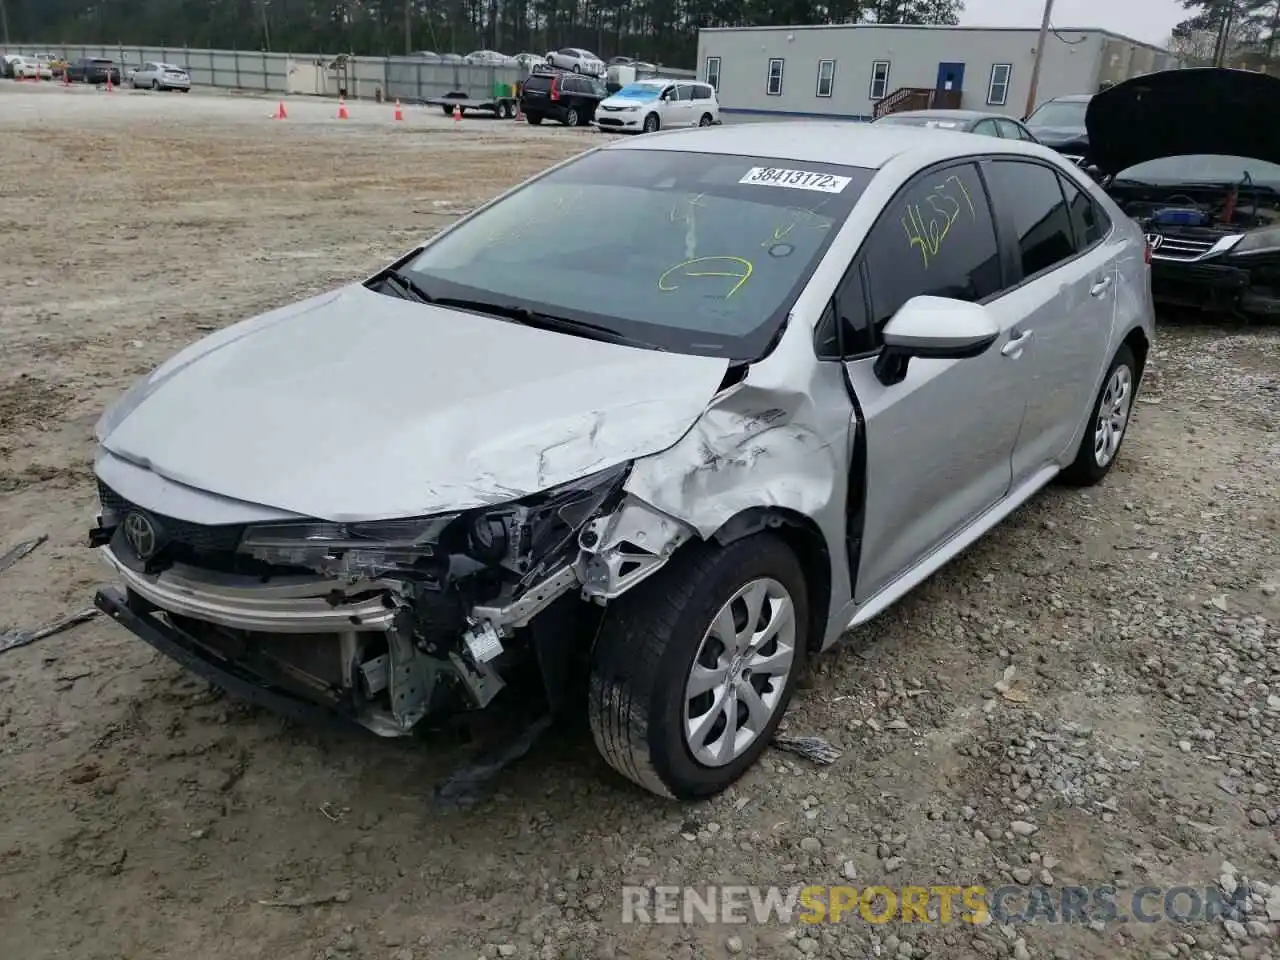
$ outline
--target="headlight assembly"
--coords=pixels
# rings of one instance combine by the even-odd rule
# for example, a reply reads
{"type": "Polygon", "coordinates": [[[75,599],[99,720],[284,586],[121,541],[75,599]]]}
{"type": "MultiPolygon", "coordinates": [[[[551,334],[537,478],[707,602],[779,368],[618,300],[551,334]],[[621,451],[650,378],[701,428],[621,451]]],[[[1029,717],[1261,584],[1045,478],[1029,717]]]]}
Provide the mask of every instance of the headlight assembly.
{"type": "Polygon", "coordinates": [[[1266,228],[1247,233],[1235,244],[1231,251],[1232,255],[1257,253],[1280,250],[1280,226],[1266,228]]]}
{"type": "Polygon", "coordinates": [[[618,496],[631,464],[625,463],[550,490],[503,505],[429,517],[344,524],[324,521],[309,521],[254,525],[247,529],[238,551],[273,565],[307,568],[339,577],[372,579],[388,575],[441,572],[450,568],[452,558],[460,555],[486,567],[505,568],[525,583],[537,581],[553,567],[569,561],[576,552],[577,531],[618,496]]]}

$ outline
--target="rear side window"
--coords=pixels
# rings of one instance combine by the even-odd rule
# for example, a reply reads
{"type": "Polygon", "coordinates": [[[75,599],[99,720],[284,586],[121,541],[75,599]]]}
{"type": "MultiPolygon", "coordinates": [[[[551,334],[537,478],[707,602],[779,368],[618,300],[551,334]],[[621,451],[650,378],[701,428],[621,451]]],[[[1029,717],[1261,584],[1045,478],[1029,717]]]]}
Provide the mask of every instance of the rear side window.
{"type": "Polygon", "coordinates": [[[1038,274],[1073,256],[1076,252],[1070,218],[1057,173],[1048,167],[1030,162],[998,160],[988,166],[988,181],[998,206],[1008,211],[1014,226],[1014,239],[1018,246],[1024,278],[1038,274]]]}
{"type": "Polygon", "coordinates": [[[698,84],[694,86],[694,95],[696,99],[711,99],[714,95],[714,91],[709,85],[703,84],[698,84]]]}
{"type": "Polygon", "coordinates": [[[1062,185],[1069,210],[1077,247],[1083,250],[1100,241],[1110,229],[1110,223],[1101,207],[1085,192],[1072,183],[1066,177],[1061,177],[1062,185]]]}
{"type": "Polygon", "coordinates": [[[915,296],[929,295],[975,302],[996,294],[1003,286],[999,249],[986,192],[973,164],[960,164],[924,174],[893,200],[869,237],[865,262],[868,270],[875,333],[908,301],[915,296]]]}

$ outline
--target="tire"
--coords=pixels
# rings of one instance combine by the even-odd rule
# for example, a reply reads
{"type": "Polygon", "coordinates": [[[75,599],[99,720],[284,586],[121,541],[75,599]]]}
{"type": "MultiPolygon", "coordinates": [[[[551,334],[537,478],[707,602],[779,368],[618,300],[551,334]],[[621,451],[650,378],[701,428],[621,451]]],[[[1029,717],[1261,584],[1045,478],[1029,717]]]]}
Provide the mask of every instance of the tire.
{"type": "Polygon", "coordinates": [[[566,109],[563,122],[565,126],[574,127],[578,126],[580,122],[580,115],[576,108],[570,107],[566,109]]]}
{"type": "Polygon", "coordinates": [[[1090,413],[1075,460],[1061,473],[1060,478],[1066,484],[1076,486],[1091,486],[1098,483],[1109,473],[1117,458],[1132,415],[1133,403],[1138,385],[1137,364],[1133,353],[1128,346],[1122,344],[1109,366],[1090,413]]]}
{"type": "Polygon", "coordinates": [[[652,113],[646,116],[643,125],[643,132],[648,133],[656,132],[660,129],[661,123],[657,113],[652,113]]]}
{"type": "Polygon", "coordinates": [[[713,119],[709,113],[704,113],[700,118],[698,126],[701,127],[708,127],[712,125],[713,119]]]}
{"type": "Polygon", "coordinates": [[[540,125],[543,119],[542,115],[536,114],[526,113],[525,118],[530,125],[540,125]]]}
{"type": "MultiPolygon", "coordinates": [[[[632,782],[659,796],[687,800],[718,794],[742,776],[768,746],[788,704],[805,661],[808,638],[808,603],[805,577],[796,556],[780,538],[768,533],[744,538],[725,547],[701,542],[683,550],[652,578],[610,605],[591,656],[587,715],[598,750],[608,764],[632,782]],[[784,677],[738,674],[742,666],[765,663],[784,650],[771,641],[755,653],[744,652],[730,660],[731,649],[712,636],[712,626],[728,603],[733,614],[729,625],[742,636],[746,624],[744,604],[734,596],[751,585],[767,584],[770,591],[791,598],[791,621],[779,620],[779,630],[791,643],[790,665],[784,677]],[[706,748],[728,713],[712,703],[713,691],[691,699],[687,687],[695,667],[717,662],[728,665],[729,687],[739,691],[750,683],[756,704],[772,711],[752,720],[745,702],[733,701],[738,733],[752,733],[750,740],[710,762],[695,756],[695,747],[706,748]],[[692,740],[685,732],[685,722],[701,718],[712,724],[692,740]]],[[[710,744],[726,742],[722,731],[710,744]]]]}
{"type": "Polygon", "coordinates": [[[452,116],[452,108],[446,104],[441,106],[442,111],[445,116],[452,116]]]}
{"type": "Polygon", "coordinates": [[[151,83],[151,90],[158,92],[161,90],[158,80],[153,79],[151,83]]]}

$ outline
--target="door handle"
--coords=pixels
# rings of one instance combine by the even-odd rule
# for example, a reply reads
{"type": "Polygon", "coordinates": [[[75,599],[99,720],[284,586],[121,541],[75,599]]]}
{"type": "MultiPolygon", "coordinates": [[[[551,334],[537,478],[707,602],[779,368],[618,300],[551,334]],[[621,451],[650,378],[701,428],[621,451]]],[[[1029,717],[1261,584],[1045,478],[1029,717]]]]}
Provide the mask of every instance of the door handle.
{"type": "Polygon", "coordinates": [[[1001,349],[1001,354],[1006,357],[1013,357],[1021,353],[1032,337],[1033,331],[1028,330],[1021,334],[1010,339],[1001,349]]]}
{"type": "Polygon", "coordinates": [[[1112,283],[1112,277],[1108,275],[1096,281],[1090,289],[1091,296],[1098,297],[1105,293],[1112,283]]]}

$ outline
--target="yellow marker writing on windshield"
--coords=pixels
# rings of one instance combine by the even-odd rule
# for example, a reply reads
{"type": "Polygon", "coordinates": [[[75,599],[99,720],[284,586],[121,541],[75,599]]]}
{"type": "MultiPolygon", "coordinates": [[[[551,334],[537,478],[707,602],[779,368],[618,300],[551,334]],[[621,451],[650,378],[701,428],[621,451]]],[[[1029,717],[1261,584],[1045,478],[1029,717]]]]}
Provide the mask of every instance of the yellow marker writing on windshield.
{"type": "Polygon", "coordinates": [[[668,278],[682,270],[684,276],[692,278],[720,277],[733,279],[737,281],[725,295],[725,300],[734,295],[750,277],[753,271],[752,263],[744,258],[728,256],[692,258],[668,268],[658,279],[658,288],[665,292],[672,292],[679,289],[679,285],[668,282],[668,278]],[[697,265],[699,269],[688,269],[697,265]],[[717,265],[722,269],[712,269],[717,265]],[[736,268],[731,272],[730,268],[736,268]]]}

